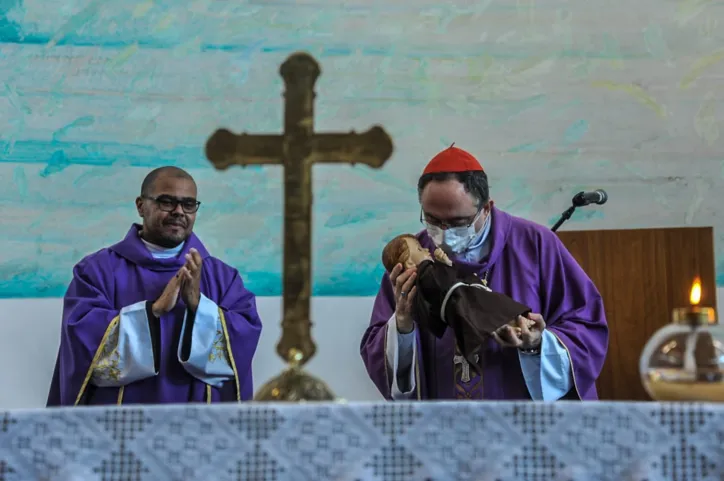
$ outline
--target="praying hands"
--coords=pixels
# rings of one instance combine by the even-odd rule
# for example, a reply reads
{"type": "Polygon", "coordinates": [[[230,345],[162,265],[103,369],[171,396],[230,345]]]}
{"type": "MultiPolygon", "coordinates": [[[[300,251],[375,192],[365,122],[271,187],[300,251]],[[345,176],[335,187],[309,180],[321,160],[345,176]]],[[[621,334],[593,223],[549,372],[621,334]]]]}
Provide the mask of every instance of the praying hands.
{"type": "Polygon", "coordinates": [[[186,263],[184,267],[181,271],[181,296],[190,312],[195,313],[198,307],[200,299],[200,282],[203,260],[201,256],[196,249],[191,248],[186,256],[186,263]]]}
{"type": "Polygon", "coordinates": [[[157,318],[171,311],[176,304],[180,294],[185,303],[190,311],[196,313],[200,299],[200,280],[203,260],[196,249],[191,248],[186,256],[186,263],[169,282],[161,295],[154,303],[152,307],[153,313],[157,318]]]}

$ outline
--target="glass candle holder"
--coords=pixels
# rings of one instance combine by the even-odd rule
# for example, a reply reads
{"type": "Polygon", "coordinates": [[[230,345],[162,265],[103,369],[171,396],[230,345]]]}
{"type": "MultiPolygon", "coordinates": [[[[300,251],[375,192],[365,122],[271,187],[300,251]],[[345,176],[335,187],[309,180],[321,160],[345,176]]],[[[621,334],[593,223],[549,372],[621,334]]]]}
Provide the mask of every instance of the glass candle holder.
{"type": "MultiPolygon", "coordinates": [[[[653,399],[659,401],[691,401],[724,402],[724,327],[717,323],[716,311],[712,308],[693,305],[685,308],[677,308],[672,311],[672,322],[655,332],[646,344],[640,357],[639,370],[644,388],[653,399]]],[[[692,304],[698,303],[692,288],[692,304]]]]}

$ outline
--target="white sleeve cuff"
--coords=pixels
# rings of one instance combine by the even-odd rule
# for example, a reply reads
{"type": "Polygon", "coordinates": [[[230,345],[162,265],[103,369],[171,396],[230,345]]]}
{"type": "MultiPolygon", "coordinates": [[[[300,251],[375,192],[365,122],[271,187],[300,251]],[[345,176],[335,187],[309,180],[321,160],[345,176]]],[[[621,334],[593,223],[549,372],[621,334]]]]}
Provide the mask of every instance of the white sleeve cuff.
{"type": "Polygon", "coordinates": [[[392,379],[391,394],[393,399],[410,399],[416,390],[415,373],[415,369],[417,358],[416,347],[416,334],[414,330],[410,333],[406,334],[402,334],[397,331],[396,318],[394,313],[387,323],[387,331],[385,351],[386,351],[387,364],[392,367],[392,379]],[[405,376],[408,381],[406,386],[400,386],[398,382],[398,376],[405,376]],[[410,387],[405,392],[401,391],[401,387],[403,388],[410,387]],[[400,368],[406,369],[407,372],[401,372],[400,368]]]}
{"type": "Polygon", "coordinates": [[[117,323],[111,329],[92,374],[91,383],[99,387],[119,387],[157,375],[154,356],[152,339],[147,314],[145,300],[121,309],[117,323]]]}
{"type": "Polygon", "coordinates": [[[218,305],[202,294],[195,315],[191,335],[189,359],[183,361],[182,357],[183,341],[187,327],[187,313],[184,317],[181,336],[182,341],[178,345],[178,358],[183,367],[193,376],[205,383],[215,387],[221,387],[225,381],[232,379],[234,374],[228,354],[220,318],[218,312],[218,305]]]}
{"type": "Polygon", "coordinates": [[[519,351],[519,358],[525,381],[532,399],[538,401],[554,401],[558,400],[567,394],[573,386],[573,377],[570,360],[567,351],[554,334],[547,330],[543,330],[540,354],[534,355],[526,354],[519,351]]]}

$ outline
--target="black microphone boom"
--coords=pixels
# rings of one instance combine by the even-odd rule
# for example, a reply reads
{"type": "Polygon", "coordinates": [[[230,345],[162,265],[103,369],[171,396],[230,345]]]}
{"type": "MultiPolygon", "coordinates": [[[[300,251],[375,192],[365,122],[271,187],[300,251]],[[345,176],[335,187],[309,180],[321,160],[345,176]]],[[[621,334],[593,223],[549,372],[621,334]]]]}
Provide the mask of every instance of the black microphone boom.
{"type": "Polygon", "coordinates": [[[580,192],[573,197],[571,206],[565,211],[564,211],[559,219],[551,229],[554,232],[566,221],[570,218],[577,207],[581,207],[593,204],[603,205],[607,202],[608,196],[606,192],[602,189],[598,189],[591,192],[580,192]]]}
{"type": "Polygon", "coordinates": [[[572,205],[579,207],[585,206],[593,203],[596,204],[601,205],[605,204],[608,198],[607,194],[604,190],[600,189],[591,192],[580,192],[573,197],[572,201],[572,205]]]}

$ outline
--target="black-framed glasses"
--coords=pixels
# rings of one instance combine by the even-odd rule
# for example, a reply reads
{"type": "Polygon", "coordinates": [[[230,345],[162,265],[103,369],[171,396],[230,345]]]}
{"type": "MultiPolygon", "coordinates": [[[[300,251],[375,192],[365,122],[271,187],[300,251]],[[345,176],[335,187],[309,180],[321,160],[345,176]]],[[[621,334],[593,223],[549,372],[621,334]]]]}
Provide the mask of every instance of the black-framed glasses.
{"type": "Polygon", "coordinates": [[[475,214],[466,218],[455,219],[454,221],[448,222],[441,221],[425,213],[423,209],[420,210],[420,222],[424,225],[428,224],[446,230],[444,229],[463,227],[469,227],[476,222],[483,211],[484,207],[481,207],[475,214]]]}
{"type": "Polygon", "coordinates": [[[191,198],[181,198],[181,199],[166,195],[162,195],[157,197],[143,196],[143,198],[154,201],[160,209],[165,212],[173,212],[176,208],[180,204],[184,213],[191,214],[197,212],[201,203],[195,199],[191,198]]]}

